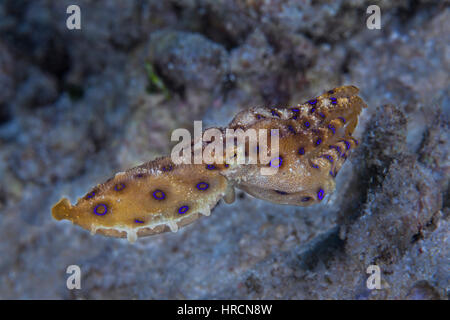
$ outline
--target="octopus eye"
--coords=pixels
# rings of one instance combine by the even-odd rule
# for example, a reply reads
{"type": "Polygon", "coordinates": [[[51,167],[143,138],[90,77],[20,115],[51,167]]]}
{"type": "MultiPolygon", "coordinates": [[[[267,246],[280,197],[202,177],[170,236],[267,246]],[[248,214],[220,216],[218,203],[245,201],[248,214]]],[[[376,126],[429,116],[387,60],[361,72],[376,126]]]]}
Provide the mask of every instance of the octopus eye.
{"type": "Polygon", "coordinates": [[[98,204],[94,209],[94,213],[97,215],[101,216],[105,215],[108,211],[108,209],[106,205],[104,204],[98,204]]]}
{"type": "Polygon", "coordinates": [[[203,190],[201,191],[208,189],[209,187],[209,185],[208,184],[204,182],[199,182],[201,183],[198,183],[196,187],[197,187],[198,190],[203,190]]]}
{"type": "Polygon", "coordinates": [[[165,193],[161,190],[158,189],[153,192],[153,197],[157,200],[161,200],[165,199],[165,193]]]}
{"type": "Polygon", "coordinates": [[[287,195],[288,193],[283,191],[275,190],[273,190],[277,193],[283,195],[287,195]]]}
{"type": "Polygon", "coordinates": [[[178,211],[179,214],[182,214],[186,213],[189,209],[189,207],[187,206],[183,206],[179,208],[178,211]]]}
{"type": "Polygon", "coordinates": [[[307,202],[311,200],[311,197],[305,197],[300,200],[303,202],[307,202]]]}

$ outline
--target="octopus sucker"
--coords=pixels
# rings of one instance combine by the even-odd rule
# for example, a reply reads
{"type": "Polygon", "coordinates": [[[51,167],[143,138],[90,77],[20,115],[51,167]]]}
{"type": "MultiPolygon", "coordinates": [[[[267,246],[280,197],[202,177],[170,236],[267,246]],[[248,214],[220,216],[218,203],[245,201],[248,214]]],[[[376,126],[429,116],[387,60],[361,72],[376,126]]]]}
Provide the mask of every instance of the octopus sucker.
{"type": "MultiPolygon", "coordinates": [[[[242,149],[233,143],[232,157],[227,159],[226,154],[213,154],[224,157],[225,163],[176,164],[168,157],[163,157],[116,174],[105,182],[94,187],[73,206],[65,197],[53,206],[52,215],[57,220],[68,220],[96,234],[127,239],[133,243],[137,238],[169,231],[175,232],[203,216],[208,216],[221,199],[230,204],[235,200],[235,188],[239,188],[255,197],[279,204],[307,206],[322,202],[335,188],[335,178],[351,151],[358,146],[358,140],[352,136],[358,122],[359,115],[366,104],[357,94],[359,90],[354,86],[344,86],[329,90],[317,97],[295,106],[257,107],[239,112],[226,128],[216,128],[220,139],[224,141],[227,130],[267,129],[268,149],[272,143],[270,138],[277,134],[279,145],[279,155],[266,163],[240,164],[230,161],[243,155],[247,158],[252,148],[258,152],[263,145],[246,142],[242,149]],[[262,174],[261,168],[277,167],[276,173],[269,175],[262,174]]],[[[204,151],[211,142],[197,144],[192,140],[191,146],[197,145],[204,151]]]]}

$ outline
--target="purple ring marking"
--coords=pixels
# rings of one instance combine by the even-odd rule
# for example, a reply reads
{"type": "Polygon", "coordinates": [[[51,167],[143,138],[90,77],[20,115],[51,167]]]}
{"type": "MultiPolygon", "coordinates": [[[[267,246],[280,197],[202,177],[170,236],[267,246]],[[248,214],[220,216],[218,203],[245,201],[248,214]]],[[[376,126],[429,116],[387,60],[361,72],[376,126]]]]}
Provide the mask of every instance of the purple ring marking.
{"type": "Polygon", "coordinates": [[[290,125],[288,125],[288,130],[295,134],[296,132],[292,126],[290,125]]]}
{"type": "Polygon", "coordinates": [[[124,189],[125,188],[125,184],[121,183],[122,184],[116,184],[114,188],[115,191],[120,191],[124,189]]]}
{"type": "Polygon", "coordinates": [[[340,140],[344,142],[346,146],[346,150],[349,150],[351,146],[349,142],[345,140],[340,140]]]}
{"type": "Polygon", "coordinates": [[[323,189],[319,189],[318,193],[317,194],[319,200],[322,200],[324,196],[324,191],[323,189]]]}
{"type": "Polygon", "coordinates": [[[311,162],[312,163],[310,163],[312,167],[318,169],[319,167],[319,166],[311,162]]]}
{"type": "Polygon", "coordinates": [[[158,189],[153,192],[153,197],[157,200],[164,200],[165,198],[165,193],[161,190],[158,189]]]}
{"type": "Polygon", "coordinates": [[[204,182],[199,182],[201,183],[198,183],[196,187],[197,187],[197,189],[202,191],[208,189],[209,187],[208,183],[204,182]]]}
{"type": "Polygon", "coordinates": [[[335,133],[335,127],[333,125],[329,124],[328,127],[333,133],[334,135],[335,133]]]}
{"type": "Polygon", "coordinates": [[[104,204],[98,204],[94,209],[94,213],[97,215],[101,216],[105,215],[108,211],[107,206],[104,204]],[[99,211],[99,208],[103,208],[102,212],[99,211]]]}
{"type": "Polygon", "coordinates": [[[275,116],[280,117],[280,115],[276,112],[278,111],[272,110],[271,111],[272,115],[275,116]]]}
{"type": "Polygon", "coordinates": [[[178,211],[180,213],[178,214],[183,214],[187,212],[189,209],[189,207],[187,206],[184,206],[180,207],[178,211]]]}
{"type": "Polygon", "coordinates": [[[334,160],[332,156],[328,155],[324,155],[323,157],[330,161],[332,164],[334,160]]]}
{"type": "Polygon", "coordinates": [[[283,160],[282,157],[280,157],[272,159],[269,163],[269,166],[274,167],[276,166],[274,165],[272,165],[272,161],[278,159],[279,161],[279,162],[278,166],[275,167],[280,167],[282,163],[283,160]]]}

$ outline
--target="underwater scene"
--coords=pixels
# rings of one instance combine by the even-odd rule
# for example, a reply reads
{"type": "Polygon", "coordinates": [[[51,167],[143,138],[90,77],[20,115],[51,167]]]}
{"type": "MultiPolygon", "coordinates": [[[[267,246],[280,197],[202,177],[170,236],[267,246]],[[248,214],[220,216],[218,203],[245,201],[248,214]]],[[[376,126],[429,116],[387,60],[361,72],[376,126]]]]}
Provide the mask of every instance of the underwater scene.
{"type": "Polygon", "coordinates": [[[376,1],[230,0],[4,0],[0,2],[0,264],[0,300],[390,300],[448,300],[450,296],[450,213],[449,188],[450,166],[450,2],[428,0],[376,1]]]}

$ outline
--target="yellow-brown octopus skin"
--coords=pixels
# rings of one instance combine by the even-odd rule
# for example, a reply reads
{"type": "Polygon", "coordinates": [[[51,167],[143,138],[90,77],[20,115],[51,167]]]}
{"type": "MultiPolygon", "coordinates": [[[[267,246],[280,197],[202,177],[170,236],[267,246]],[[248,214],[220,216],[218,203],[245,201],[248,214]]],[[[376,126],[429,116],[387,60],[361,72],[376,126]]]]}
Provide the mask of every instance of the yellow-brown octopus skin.
{"type": "Polygon", "coordinates": [[[139,237],[170,231],[176,232],[180,227],[191,223],[203,215],[207,216],[222,197],[228,203],[234,202],[234,188],[237,187],[258,198],[280,204],[305,206],[320,202],[335,189],[335,177],[351,151],[359,144],[352,134],[357,124],[359,114],[366,105],[361,98],[357,96],[358,90],[355,86],[344,86],[327,91],[322,95],[303,104],[293,107],[279,108],[254,108],[240,112],[227,127],[233,129],[279,129],[279,155],[277,172],[272,175],[262,175],[260,169],[265,166],[272,166],[272,161],[268,164],[174,164],[169,157],[161,158],[117,174],[106,182],[95,187],[73,206],[66,198],[61,199],[52,209],[52,216],[58,220],[66,219],[90,231],[113,237],[127,237],[131,243],[139,237]]]}

